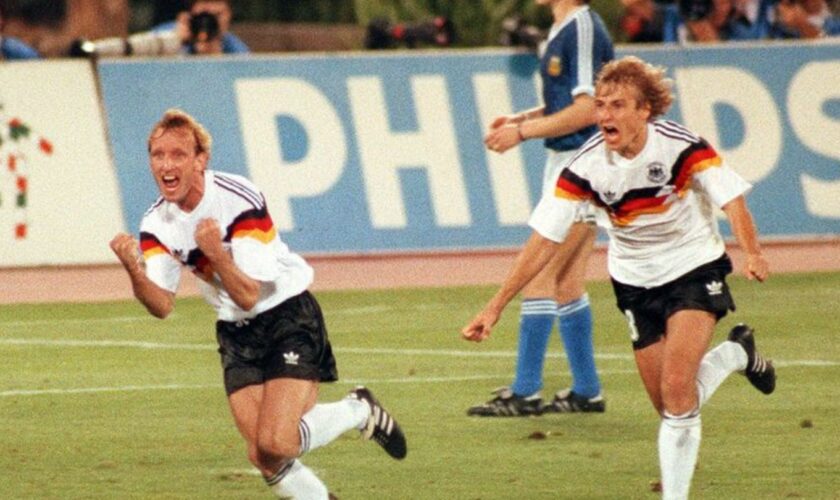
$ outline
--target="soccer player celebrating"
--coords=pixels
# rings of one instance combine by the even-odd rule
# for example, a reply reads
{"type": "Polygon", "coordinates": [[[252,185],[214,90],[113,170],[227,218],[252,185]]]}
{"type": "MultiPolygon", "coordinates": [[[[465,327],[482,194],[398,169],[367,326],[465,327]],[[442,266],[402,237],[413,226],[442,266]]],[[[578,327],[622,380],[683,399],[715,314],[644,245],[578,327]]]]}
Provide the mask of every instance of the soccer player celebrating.
{"type": "Polygon", "coordinates": [[[486,340],[504,308],[525,284],[548,263],[568,234],[579,203],[590,202],[605,212],[609,219],[608,266],[618,306],[627,319],[637,367],[652,404],[661,417],[658,443],[664,499],[687,498],[698,454],[701,435],[700,409],[729,374],[740,370],[757,389],[766,394],[774,392],[776,376],[772,363],[757,352],[752,328],[742,324],[735,327],[724,342],[707,352],[717,321],[735,307],[725,278],[733,270],[712,207],[720,207],[730,222],[734,236],[746,255],[743,273],[751,280],[765,281],[770,270],[757,241],[757,232],[743,196],[751,186],[729,167],[706,141],[675,122],[660,119],[672,102],[670,83],[662,70],[631,56],[605,64],[596,81],[595,103],[599,132],[580,148],[561,173],[554,192],[545,194],[529,220],[533,232],[501,287],[482,311],[461,331],[465,340],[486,340]]]}
{"type": "Polygon", "coordinates": [[[407,451],[405,438],[398,424],[365,387],[357,387],[341,400],[327,404],[316,403],[320,382],[337,381],[336,365],[318,301],[307,290],[313,279],[313,270],[299,255],[292,253],[280,239],[268,211],[264,196],[246,178],[207,169],[212,138],[205,128],[182,110],[168,110],[152,129],[148,142],[151,172],[161,194],[142,219],[139,242],[126,233],[117,234],[109,244],[128,274],[136,297],[154,317],[164,318],[172,311],[183,265],[197,275],[206,299],[217,312],[216,334],[224,373],[224,383],[234,420],[247,445],[249,458],[278,497],[326,499],[330,493],[320,479],[297,458],[304,453],[326,444],[353,427],[381,445],[392,458],[403,459],[407,451]]]}

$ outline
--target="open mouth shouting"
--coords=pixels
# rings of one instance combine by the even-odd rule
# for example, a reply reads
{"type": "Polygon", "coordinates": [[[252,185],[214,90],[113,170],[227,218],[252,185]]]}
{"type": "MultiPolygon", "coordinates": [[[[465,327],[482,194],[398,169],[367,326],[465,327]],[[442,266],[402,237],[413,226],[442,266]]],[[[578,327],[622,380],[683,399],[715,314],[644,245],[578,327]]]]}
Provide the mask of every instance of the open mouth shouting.
{"type": "Polygon", "coordinates": [[[175,192],[180,184],[180,180],[178,176],[170,174],[160,176],[160,182],[162,187],[164,191],[171,192],[175,192]]]}
{"type": "Polygon", "coordinates": [[[618,128],[614,126],[608,125],[601,125],[601,130],[605,140],[609,144],[614,144],[618,142],[620,135],[618,128]]]}

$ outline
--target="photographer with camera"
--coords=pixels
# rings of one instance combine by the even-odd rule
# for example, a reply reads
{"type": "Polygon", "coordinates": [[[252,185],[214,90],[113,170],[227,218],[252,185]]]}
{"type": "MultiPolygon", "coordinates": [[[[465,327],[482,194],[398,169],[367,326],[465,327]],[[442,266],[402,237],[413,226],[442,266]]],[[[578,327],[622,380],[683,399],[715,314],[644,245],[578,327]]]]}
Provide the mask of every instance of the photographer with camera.
{"type": "Polygon", "coordinates": [[[232,8],[229,0],[190,0],[186,2],[188,9],[179,13],[176,20],[156,26],[153,31],[157,32],[168,31],[174,31],[182,43],[182,52],[187,54],[206,55],[235,54],[250,53],[248,46],[239,38],[229,31],[232,15],[232,8]]]}

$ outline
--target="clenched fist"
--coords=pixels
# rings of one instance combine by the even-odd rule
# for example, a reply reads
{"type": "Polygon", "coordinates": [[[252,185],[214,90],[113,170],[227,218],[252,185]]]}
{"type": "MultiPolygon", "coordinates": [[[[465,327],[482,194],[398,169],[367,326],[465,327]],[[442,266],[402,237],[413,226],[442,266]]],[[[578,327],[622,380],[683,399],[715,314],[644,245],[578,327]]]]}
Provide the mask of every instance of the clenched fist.
{"type": "Polygon", "coordinates": [[[110,241],[110,247],[122,264],[128,270],[134,269],[139,265],[140,257],[139,246],[137,240],[129,234],[123,233],[119,233],[110,241]]]}
{"type": "Polygon", "coordinates": [[[215,261],[225,251],[222,245],[222,234],[216,219],[207,218],[200,221],[197,226],[194,237],[199,248],[211,261],[215,261]]]}

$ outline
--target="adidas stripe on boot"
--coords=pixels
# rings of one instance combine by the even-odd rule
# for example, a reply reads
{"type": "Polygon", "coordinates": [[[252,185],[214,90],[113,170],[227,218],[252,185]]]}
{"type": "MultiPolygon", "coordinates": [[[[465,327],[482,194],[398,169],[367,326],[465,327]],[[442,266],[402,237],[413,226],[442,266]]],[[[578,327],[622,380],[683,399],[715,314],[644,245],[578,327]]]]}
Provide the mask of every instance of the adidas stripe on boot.
{"type": "Polygon", "coordinates": [[[382,407],[370,390],[363,386],[358,386],[350,392],[349,396],[367,403],[371,409],[366,425],[361,431],[362,437],[376,442],[392,457],[399,460],[405,458],[407,451],[407,445],[405,437],[399,425],[389,412],[382,407]]]}
{"type": "Polygon", "coordinates": [[[542,400],[538,393],[527,397],[515,395],[509,387],[501,387],[494,390],[495,397],[482,404],[470,407],[467,411],[467,416],[500,417],[536,416],[541,414],[541,408],[542,400]]]}
{"type": "Polygon", "coordinates": [[[728,340],[738,343],[746,352],[748,360],[746,369],[742,372],[754,387],[765,394],[771,394],[775,388],[776,378],[775,369],[771,360],[765,358],[757,352],[755,345],[754,330],[745,324],[737,324],[728,335],[728,340]]]}

